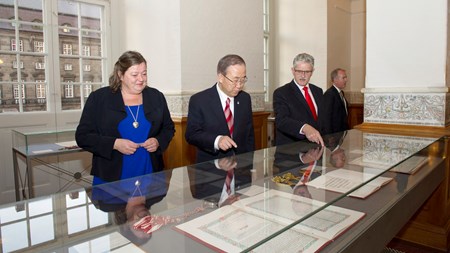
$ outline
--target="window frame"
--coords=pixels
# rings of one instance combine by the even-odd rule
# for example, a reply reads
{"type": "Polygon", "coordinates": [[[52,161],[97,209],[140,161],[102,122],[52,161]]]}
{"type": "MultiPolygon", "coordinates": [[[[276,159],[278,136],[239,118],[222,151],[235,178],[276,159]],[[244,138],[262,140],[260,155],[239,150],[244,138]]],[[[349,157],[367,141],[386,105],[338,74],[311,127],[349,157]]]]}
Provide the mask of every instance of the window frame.
{"type": "MultiPolygon", "coordinates": [[[[85,101],[85,94],[79,91],[84,82],[83,80],[84,64],[94,62],[96,66],[91,66],[90,72],[94,71],[92,81],[92,89],[107,86],[109,69],[111,64],[111,43],[109,39],[111,35],[111,19],[110,12],[112,3],[108,0],[79,0],[75,1],[55,0],[39,0],[39,6],[27,7],[27,1],[13,0],[7,6],[14,14],[6,19],[0,17],[3,22],[9,22],[12,26],[8,28],[2,28],[2,32],[8,32],[10,44],[9,48],[0,49],[0,54],[8,55],[7,67],[9,64],[9,69],[0,80],[0,88],[3,92],[2,101],[12,100],[12,102],[0,103],[0,115],[4,112],[21,114],[26,113],[56,113],[70,111],[78,113],[83,109],[85,101]],[[34,96],[38,94],[36,83],[37,76],[41,79],[46,90],[46,106],[35,107],[25,106],[27,92],[30,97],[29,103],[35,103],[34,96]],[[73,16],[77,19],[74,26],[68,26],[70,32],[63,35],[69,38],[61,38],[61,20],[73,16]],[[73,99],[64,100],[64,82],[68,75],[73,82],[73,99]],[[22,97],[14,107],[15,111],[9,110],[14,101],[14,88],[9,85],[22,84],[22,97]],[[73,15],[63,7],[64,4],[76,5],[77,12],[73,15]],[[37,11],[37,15],[23,14],[23,9],[37,11]],[[82,43],[86,37],[91,44],[94,39],[94,44],[85,45],[84,50],[82,43]],[[72,63],[69,72],[63,61],[68,61],[72,63]],[[68,109],[64,108],[63,103],[68,103],[74,105],[68,109]],[[68,44],[64,55],[62,44],[68,44]],[[11,81],[15,78],[22,81],[11,81]],[[49,66],[60,66],[55,68],[49,66]],[[92,56],[93,51],[96,55],[92,56]],[[73,42],[70,37],[74,38],[73,42]]],[[[17,89],[16,96],[20,93],[17,89]]]]}

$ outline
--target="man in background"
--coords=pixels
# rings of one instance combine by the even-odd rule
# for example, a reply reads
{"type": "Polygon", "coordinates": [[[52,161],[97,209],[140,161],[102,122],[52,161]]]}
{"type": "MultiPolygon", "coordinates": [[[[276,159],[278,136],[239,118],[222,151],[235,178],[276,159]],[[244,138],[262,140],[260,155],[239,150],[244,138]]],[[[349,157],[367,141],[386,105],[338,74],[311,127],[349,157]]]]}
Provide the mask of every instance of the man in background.
{"type": "Polygon", "coordinates": [[[346,86],[347,80],[348,80],[345,69],[337,68],[331,72],[331,77],[332,85],[324,94],[324,109],[323,113],[324,119],[324,133],[327,134],[345,131],[349,129],[348,118],[348,104],[344,96],[343,90],[346,86]]]}

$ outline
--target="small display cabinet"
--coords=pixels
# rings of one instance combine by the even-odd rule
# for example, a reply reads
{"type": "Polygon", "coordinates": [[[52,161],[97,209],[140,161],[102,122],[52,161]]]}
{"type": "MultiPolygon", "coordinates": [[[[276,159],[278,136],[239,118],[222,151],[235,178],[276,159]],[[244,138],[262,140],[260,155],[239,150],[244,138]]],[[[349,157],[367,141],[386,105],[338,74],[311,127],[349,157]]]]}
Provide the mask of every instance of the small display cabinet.
{"type": "MultiPolygon", "coordinates": [[[[52,156],[75,152],[81,152],[83,150],[77,146],[75,139],[75,129],[60,129],[48,130],[26,129],[17,129],[12,131],[12,147],[16,200],[21,200],[20,193],[22,191],[23,198],[29,198],[33,197],[33,182],[32,161],[40,157],[52,156]],[[19,163],[20,158],[22,157],[26,165],[24,176],[25,177],[22,181],[19,163]],[[22,189],[20,189],[20,182],[25,182],[26,186],[22,184],[22,189]],[[26,192],[25,187],[27,188],[28,194],[24,193],[26,192]]],[[[43,164],[49,167],[56,168],[55,165],[43,164]]]]}

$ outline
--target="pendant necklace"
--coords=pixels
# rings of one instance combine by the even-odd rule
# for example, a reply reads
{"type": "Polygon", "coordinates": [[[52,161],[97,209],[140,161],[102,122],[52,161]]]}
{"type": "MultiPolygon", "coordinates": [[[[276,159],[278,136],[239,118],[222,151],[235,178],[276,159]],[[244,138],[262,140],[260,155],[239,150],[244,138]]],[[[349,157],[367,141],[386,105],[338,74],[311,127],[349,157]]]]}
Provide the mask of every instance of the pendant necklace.
{"type": "Polygon", "coordinates": [[[134,115],[132,111],[128,105],[127,106],[133,118],[134,122],[132,124],[134,128],[138,128],[139,126],[139,122],[137,121],[138,117],[139,109],[140,105],[138,105],[136,114],[136,118],[134,115]]]}

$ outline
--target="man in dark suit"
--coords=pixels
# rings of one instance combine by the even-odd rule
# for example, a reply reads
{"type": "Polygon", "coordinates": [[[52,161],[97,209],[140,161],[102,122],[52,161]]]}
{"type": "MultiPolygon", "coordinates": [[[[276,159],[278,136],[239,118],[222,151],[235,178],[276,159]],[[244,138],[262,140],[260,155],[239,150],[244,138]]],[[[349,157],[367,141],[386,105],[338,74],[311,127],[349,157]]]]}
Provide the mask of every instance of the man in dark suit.
{"type": "Polygon", "coordinates": [[[332,85],[324,94],[324,98],[325,104],[323,113],[324,117],[325,133],[327,134],[344,131],[349,129],[348,118],[348,105],[343,93],[343,89],[345,88],[347,81],[346,70],[338,68],[331,72],[331,77],[332,85]]]}
{"type": "Polygon", "coordinates": [[[197,147],[197,163],[216,159],[252,151],[254,150],[254,135],[251,102],[251,96],[242,90],[247,80],[245,62],[239,55],[225,55],[219,62],[217,68],[217,81],[212,87],[195,94],[190,98],[186,132],[185,134],[186,142],[197,147]]]}
{"type": "Polygon", "coordinates": [[[278,145],[295,142],[299,140],[308,139],[309,141],[317,143],[324,147],[323,139],[321,135],[322,127],[322,119],[321,114],[323,107],[323,90],[319,87],[309,83],[311,77],[314,70],[314,58],[310,55],[305,53],[301,53],[294,58],[293,62],[293,66],[291,70],[294,78],[291,82],[275,90],[273,96],[273,107],[275,115],[276,135],[276,145],[278,145]]]}

